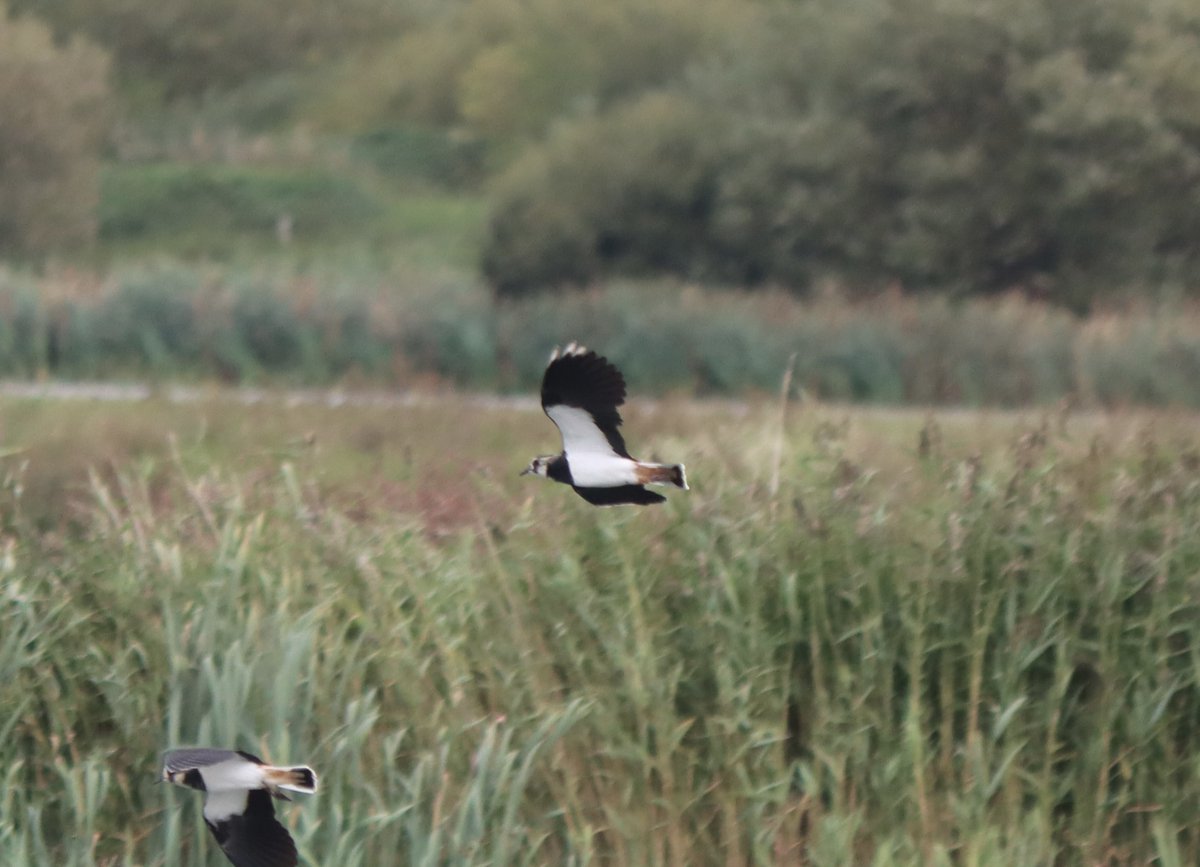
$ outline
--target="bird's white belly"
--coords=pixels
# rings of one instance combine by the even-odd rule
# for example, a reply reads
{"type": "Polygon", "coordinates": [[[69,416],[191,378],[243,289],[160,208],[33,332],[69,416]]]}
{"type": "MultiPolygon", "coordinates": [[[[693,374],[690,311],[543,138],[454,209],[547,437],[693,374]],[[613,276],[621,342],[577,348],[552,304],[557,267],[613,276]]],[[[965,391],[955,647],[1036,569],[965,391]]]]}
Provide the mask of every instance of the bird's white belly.
{"type": "Polygon", "coordinates": [[[599,454],[593,453],[573,454],[568,451],[566,455],[573,483],[577,487],[615,487],[630,484],[637,484],[636,461],[613,454],[599,454]]]}
{"type": "Polygon", "coordinates": [[[207,793],[203,810],[203,814],[206,820],[213,823],[222,822],[234,815],[239,815],[245,812],[247,805],[249,793],[249,788],[239,790],[229,790],[207,793]]]}

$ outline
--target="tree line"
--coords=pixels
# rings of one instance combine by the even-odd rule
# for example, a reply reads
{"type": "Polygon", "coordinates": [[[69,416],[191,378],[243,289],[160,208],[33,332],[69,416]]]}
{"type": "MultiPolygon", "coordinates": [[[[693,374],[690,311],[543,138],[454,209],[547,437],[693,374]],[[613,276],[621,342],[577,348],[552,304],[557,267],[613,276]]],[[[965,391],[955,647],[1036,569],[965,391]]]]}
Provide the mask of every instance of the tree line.
{"type": "Polygon", "coordinates": [[[664,275],[737,286],[773,285],[803,292],[827,280],[858,290],[889,286],[963,294],[1018,290],[1080,308],[1111,294],[1186,292],[1200,283],[1200,9],[1187,0],[1116,0],[1102,5],[1035,0],[754,0],[481,0],[435,4],[411,0],[357,0],[337,10],[318,2],[238,4],[211,16],[186,2],[13,0],[13,13],[0,24],[0,107],[19,106],[29,76],[47,93],[36,124],[0,124],[0,195],[59,176],[72,178],[64,196],[26,195],[30,216],[5,215],[0,240],[5,249],[40,249],[84,238],[95,206],[94,176],[110,112],[231,94],[287,73],[301,76],[276,125],[312,124],[330,133],[362,138],[390,129],[437,131],[483,168],[455,175],[485,192],[493,207],[479,267],[504,296],[591,284],[615,275],[664,275]],[[74,204],[72,219],[36,213],[50,199],[74,204]],[[29,171],[31,157],[72,171],[29,171]],[[143,5],[136,27],[125,19],[143,5]]]}

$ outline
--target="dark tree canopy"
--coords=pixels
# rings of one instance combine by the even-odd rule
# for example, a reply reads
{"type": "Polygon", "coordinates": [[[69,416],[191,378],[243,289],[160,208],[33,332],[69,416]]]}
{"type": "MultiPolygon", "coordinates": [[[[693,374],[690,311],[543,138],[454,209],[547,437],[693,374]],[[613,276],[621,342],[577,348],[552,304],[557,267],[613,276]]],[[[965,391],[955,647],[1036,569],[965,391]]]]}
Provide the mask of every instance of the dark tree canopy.
{"type": "Polygon", "coordinates": [[[670,88],[580,120],[523,155],[501,182],[484,269],[500,291],[511,295],[559,284],[582,284],[611,273],[667,273],[745,283],[781,283],[802,289],[821,277],[967,292],[1019,289],[1078,305],[1095,293],[1130,283],[1198,282],[1200,271],[1200,9],[1181,3],[1110,2],[1096,15],[1048,0],[944,0],[935,4],[882,0],[872,3],[807,3],[763,15],[752,34],[697,63],[670,88]]]}

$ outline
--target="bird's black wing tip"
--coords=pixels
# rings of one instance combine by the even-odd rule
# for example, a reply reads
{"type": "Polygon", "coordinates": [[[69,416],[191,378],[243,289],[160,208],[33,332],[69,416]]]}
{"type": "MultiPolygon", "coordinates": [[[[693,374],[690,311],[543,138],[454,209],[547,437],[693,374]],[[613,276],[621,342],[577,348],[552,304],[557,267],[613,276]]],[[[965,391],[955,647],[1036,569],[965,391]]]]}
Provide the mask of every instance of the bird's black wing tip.
{"type": "Polygon", "coordinates": [[[586,409],[596,415],[612,411],[625,402],[626,386],[623,375],[609,360],[591,350],[566,352],[553,356],[544,373],[541,391],[542,404],[545,409],[559,403],[586,409]]]}

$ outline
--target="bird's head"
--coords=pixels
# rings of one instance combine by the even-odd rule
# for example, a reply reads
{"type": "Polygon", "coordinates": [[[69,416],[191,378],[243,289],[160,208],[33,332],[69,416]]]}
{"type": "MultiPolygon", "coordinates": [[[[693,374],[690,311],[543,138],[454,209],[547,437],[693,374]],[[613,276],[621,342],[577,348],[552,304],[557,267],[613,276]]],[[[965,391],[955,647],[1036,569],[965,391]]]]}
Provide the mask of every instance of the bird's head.
{"type": "Polygon", "coordinates": [[[534,458],[526,468],[522,471],[520,475],[532,475],[544,477],[548,477],[548,468],[550,463],[557,456],[539,456],[534,458]]]}

